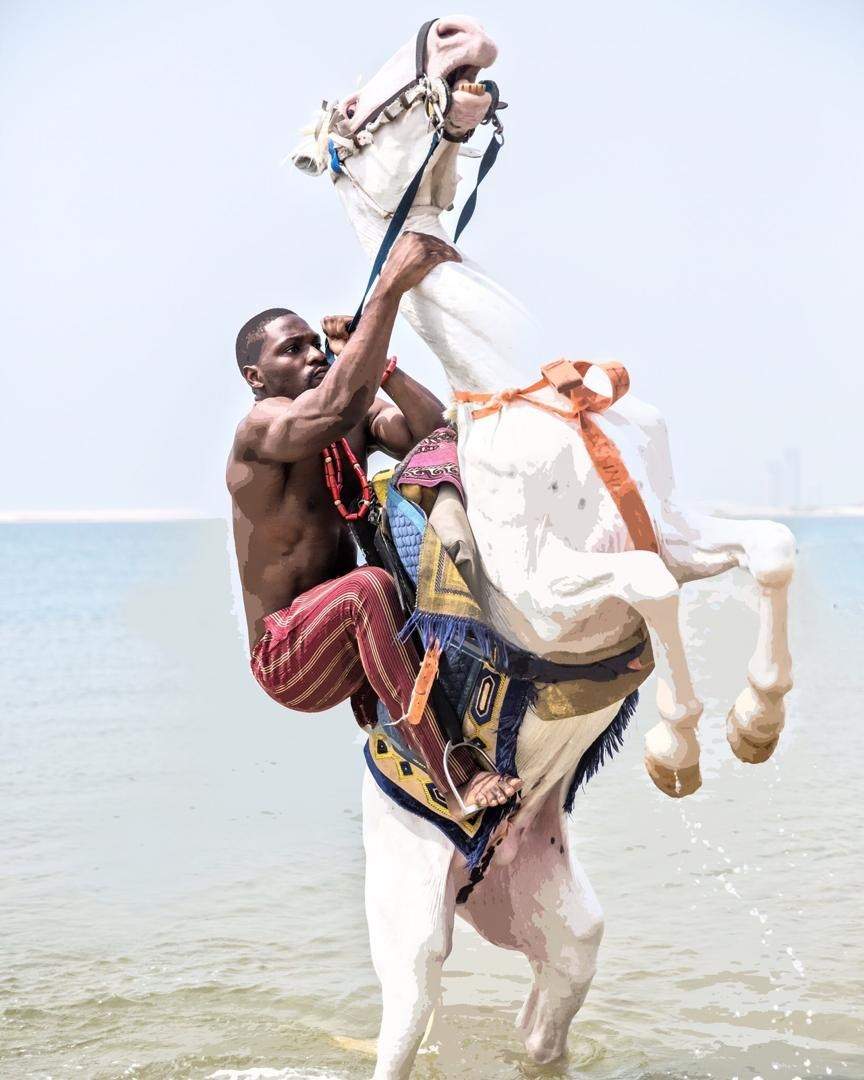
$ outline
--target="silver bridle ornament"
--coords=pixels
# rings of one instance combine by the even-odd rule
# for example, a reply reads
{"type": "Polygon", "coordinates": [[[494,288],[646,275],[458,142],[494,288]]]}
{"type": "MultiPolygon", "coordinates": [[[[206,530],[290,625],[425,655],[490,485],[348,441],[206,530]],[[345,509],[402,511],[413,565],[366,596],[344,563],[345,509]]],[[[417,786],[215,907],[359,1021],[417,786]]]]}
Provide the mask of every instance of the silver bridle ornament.
{"type": "Polygon", "coordinates": [[[306,137],[290,155],[291,162],[302,171],[318,176],[328,168],[335,183],[345,161],[372,143],[378,130],[419,105],[423,106],[429,118],[429,131],[442,131],[451,99],[449,87],[443,78],[429,76],[424,74],[378,109],[354,131],[349,131],[347,118],[339,105],[323,101],[313,124],[303,130],[306,137]]]}

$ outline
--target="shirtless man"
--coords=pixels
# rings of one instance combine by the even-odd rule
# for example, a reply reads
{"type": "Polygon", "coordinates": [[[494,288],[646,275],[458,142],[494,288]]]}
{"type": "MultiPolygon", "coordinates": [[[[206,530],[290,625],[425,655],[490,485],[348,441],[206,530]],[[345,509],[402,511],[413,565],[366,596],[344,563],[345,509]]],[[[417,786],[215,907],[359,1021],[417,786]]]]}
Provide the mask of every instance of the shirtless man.
{"type": "MultiPolygon", "coordinates": [[[[388,345],[401,297],[439,263],[460,258],[455,249],[431,236],[406,232],[394,246],[355,332],[348,339],[346,318],[329,317],[321,324],[340,360],[327,366],[319,335],[298,315],[284,309],[270,309],[248,321],[237,336],[237,363],[256,400],[237,430],[227,469],[227,484],[232,497],[235,542],[242,583],[254,677],[271,697],[290,708],[306,712],[323,711],[349,698],[360,725],[374,726],[378,698],[395,722],[405,715],[419,666],[415,649],[397,637],[404,622],[392,578],[381,568],[357,565],[355,547],[348,527],[325,484],[321,451],[335,443],[342,462],[346,502],[359,491],[348,449],[365,472],[367,453],[380,448],[398,459],[442,423],[442,403],[411,377],[388,364],[388,345]],[[386,373],[386,389],[395,406],[375,396],[386,373]]],[[[453,752],[449,768],[465,805],[484,807],[504,804],[521,786],[521,780],[481,770],[469,750],[453,752]]],[[[402,736],[426,763],[443,796],[450,798],[443,772],[444,740],[428,706],[419,725],[402,724],[402,736]]]]}

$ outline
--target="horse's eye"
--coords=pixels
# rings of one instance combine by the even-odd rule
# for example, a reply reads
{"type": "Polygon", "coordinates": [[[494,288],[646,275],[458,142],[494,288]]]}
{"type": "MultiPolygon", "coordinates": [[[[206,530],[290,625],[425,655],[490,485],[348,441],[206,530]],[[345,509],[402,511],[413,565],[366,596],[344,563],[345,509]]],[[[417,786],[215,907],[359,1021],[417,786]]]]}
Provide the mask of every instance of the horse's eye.
{"type": "Polygon", "coordinates": [[[352,119],[354,115],[356,110],[356,106],[352,104],[347,107],[346,111],[346,115],[348,119],[352,119]]]}

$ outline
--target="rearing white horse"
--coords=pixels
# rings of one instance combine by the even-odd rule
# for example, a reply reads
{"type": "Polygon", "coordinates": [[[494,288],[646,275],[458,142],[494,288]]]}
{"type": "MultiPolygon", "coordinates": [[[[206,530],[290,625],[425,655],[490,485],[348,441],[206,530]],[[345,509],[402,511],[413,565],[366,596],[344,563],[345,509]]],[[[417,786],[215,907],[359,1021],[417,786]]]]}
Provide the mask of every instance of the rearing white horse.
{"type": "MultiPolygon", "coordinates": [[[[771,756],[784,722],[784,696],[792,686],[787,636],[787,595],[794,562],[794,540],[786,527],[769,521],[734,521],[693,513],[677,505],[666,428],[658,411],[629,394],[592,419],[617,446],[651,516],[659,552],[635,550],[623,518],[592,462],[578,426],[516,398],[493,415],[476,420],[468,403],[456,409],[460,463],[468,515],[479,554],[478,600],[499,635],[536,654],[569,663],[626,639],[643,618],[652,632],[658,664],[658,724],[646,737],[646,767],[660,790],[677,798],[700,785],[697,725],[702,709],[691,682],[679,626],[679,586],[739,566],[751,572],[760,589],[760,625],[746,686],[730,710],[726,732],[735,755],[752,764],[771,756]]],[[[465,863],[438,829],[390,802],[367,773],[364,783],[364,840],[367,857],[366,901],[373,961],[382,986],[383,1010],[375,1078],[407,1077],[437,994],[456,910],[490,941],[526,954],[535,982],[517,1021],[532,1059],[547,1063],[563,1053],[571,1020],[588,992],[602,931],[602,913],[590,885],[568,850],[561,798],[583,754],[616,715],[620,702],[594,713],[546,723],[530,708],[520,729],[516,763],[524,784],[522,805],[479,887],[467,890],[465,863]]],[[[309,137],[294,155],[295,165],[316,175],[328,170],[352,225],[370,258],[377,250],[394,210],[430,147],[430,122],[457,141],[483,121],[492,100],[476,76],[496,60],[497,47],[473,19],[457,16],[437,20],[398,51],[359,92],[321,110],[309,137]]],[[[438,266],[403,302],[403,314],[440,360],[453,390],[491,393],[532,383],[551,356],[540,351],[544,337],[522,306],[463,253],[463,262],[438,266]]],[[[458,142],[443,140],[429,162],[406,227],[448,239],[439,216],[455,199],[458,142]]],[[[585,383],[602,394],[609,389],[599,368],[590,371],[585,383]]],[[[551,386],[533,396],[545,404],[568,404],[551,386]]]]}

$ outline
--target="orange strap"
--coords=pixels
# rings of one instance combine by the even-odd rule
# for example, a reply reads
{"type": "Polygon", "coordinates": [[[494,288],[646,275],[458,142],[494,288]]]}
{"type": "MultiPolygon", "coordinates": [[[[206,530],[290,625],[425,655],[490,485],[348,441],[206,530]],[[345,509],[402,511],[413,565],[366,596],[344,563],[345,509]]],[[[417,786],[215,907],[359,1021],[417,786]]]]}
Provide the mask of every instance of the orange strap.
{"type": "Polygon", "coordinates": [[[433,684],[438,672],[441,650],[436,639],[426,650],[417,676],[414,685],[405,718],[409,724],[416,726],[421,722],[432,688],[433,684]]]}
{"type": "Polygon", "coordinates": [[[484,405],[471,414],[476,420],[496,413],[506,404],[516,400],[577,423],[588,453],[624,521],[636,549],[659,552],[654,529],[643,500],[615,444],[586,413],[605,411],[629,390],[629,374],[618,361],[594,365],[588,361],[569,361],[562,358],[541,367],[542,378],[526,388],[503,390],[496,394],[486,394],[457,391],[454,398],[458,402],[484,405]],[[599,394],[584,385],[584,376],[593,365],[602,368],[611,380],[611,396],[599,394]],[[563,409],[528,396],[548,386],[570,400],[570,409],[563,409]]]}

